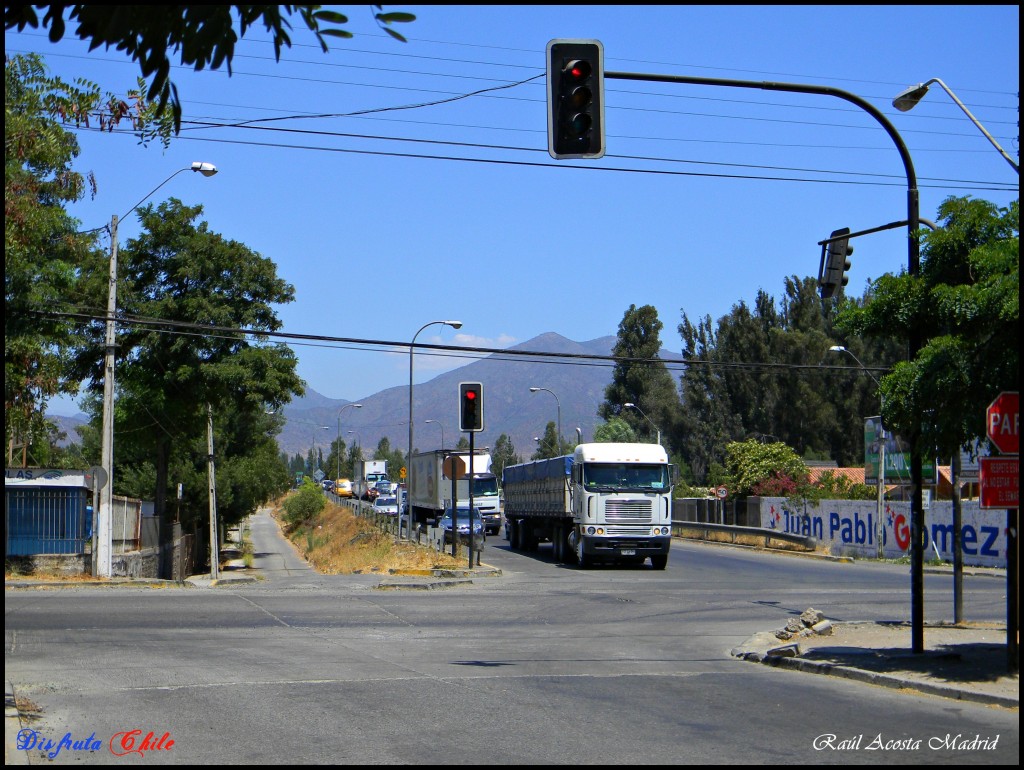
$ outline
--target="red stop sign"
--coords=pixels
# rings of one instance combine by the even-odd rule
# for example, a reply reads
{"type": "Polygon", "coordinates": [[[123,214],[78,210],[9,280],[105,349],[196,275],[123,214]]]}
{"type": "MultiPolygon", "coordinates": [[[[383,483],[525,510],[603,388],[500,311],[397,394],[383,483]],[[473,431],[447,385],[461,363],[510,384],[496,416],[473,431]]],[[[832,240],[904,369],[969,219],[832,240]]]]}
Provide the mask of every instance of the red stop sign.
{"type": "Polygon", "coordinates": [[[987,436],[995,447],[1003,454],[1019,454],[1019,392],[1002,392],[988,408],[986,414],[987,436]]]}

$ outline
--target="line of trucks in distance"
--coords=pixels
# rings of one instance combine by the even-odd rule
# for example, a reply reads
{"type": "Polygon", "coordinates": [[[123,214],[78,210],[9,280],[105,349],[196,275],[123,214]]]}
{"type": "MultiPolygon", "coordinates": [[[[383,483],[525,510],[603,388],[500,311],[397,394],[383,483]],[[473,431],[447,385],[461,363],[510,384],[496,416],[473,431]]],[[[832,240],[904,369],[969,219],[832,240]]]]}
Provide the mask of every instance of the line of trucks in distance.
{"type": "Polygon", "coordinates": [[[555,561],[587,567],[597,562],[640,564],[649,558],[654,569],[666,568],[671,540],[672,491],[676,474],[663,447],[653,443],[587,443],[576,446],[571,455],[506,466],[500,483],[493,471],[491,454],[486,450],[435,450],[413,454],[407,503],[415,525],[435,525],[455,498],[457,509],[466,510],[472,492],[472,506],[480,512],[487,534],[498,534],[504,513],[505,537],[515,551],[536,551],[540,543],[551,543],[555,561]]]}

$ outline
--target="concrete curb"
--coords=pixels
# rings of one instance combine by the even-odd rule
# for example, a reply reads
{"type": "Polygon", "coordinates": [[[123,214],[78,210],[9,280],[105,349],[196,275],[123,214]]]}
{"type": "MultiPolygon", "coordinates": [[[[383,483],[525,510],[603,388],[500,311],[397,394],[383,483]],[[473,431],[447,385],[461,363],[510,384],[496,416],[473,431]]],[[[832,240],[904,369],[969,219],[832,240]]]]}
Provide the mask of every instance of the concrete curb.
{"type": "Polygon", "coordinates": [[[20,716],[16,704],[12,683],[5,679],[5,766],[14,765],[29,765],[27,752],[18,748],[17,739],[18,733],[22,728],[20,716]]]}
{"type": "Polygon", "coordinates": [[[927,694],[958,700],[1015,709],[1019,709],[1019,699],[984,693],[971,692],[957,687],[918,681],[892,675],[868,671],[852,667],[806,660],[799,657],[771,656],[764,653],[736,648],[730,654],[743,660],[775,667],[810,673],[833,676],[895,689],[911,690],[927,694]]]}

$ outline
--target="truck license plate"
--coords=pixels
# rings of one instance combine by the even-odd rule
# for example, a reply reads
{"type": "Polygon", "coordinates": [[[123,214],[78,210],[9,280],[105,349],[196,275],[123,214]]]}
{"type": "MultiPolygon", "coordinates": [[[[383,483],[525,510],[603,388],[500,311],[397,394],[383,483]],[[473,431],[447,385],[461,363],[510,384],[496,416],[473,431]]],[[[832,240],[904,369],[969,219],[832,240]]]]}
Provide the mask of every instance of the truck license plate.
{"type": "Polygon", "coordinates": [[[636,552],[635,549],[621,549],[620,555],[625,556],[634,556],[636,552]]]}

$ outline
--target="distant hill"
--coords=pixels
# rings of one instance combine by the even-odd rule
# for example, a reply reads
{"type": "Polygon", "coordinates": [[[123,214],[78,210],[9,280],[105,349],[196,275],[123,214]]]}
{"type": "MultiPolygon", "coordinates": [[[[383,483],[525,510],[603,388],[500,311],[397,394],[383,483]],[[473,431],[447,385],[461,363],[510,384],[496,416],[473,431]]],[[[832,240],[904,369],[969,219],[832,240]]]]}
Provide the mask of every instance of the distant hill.
{"type": "MultiPolygon", "coordinates": [[[[427,419],[441,422],[446,447],[455,446],[462,434],[458,431],[457,404],[458,382],[477,381],[484,385],[486,430],[475,436],[476,447],[492,446],[503,432],[510,437],[517,453],[525,459],[535,451],[534,437],[542,436],[548,421],[557,422],[559,405],[563,439],[575,443],[579,426],[584,442],[592,439],[595,428],[601,421],[596,413],[612,376],[612,362],[517,358],[497,353],[414,386],[414,444],[417,451],[441,448],[441,428],[436,424],[424,424],[427,419]],[[542,391],[531,394],[529,387],[546,388],[555,394],[542,391]]],[[[388,436],[392,449],[408,450],[408,387],[400,385],[357,400],[363,407],[345,410],[341,429],[347,446],[354,438],[344,432],[354,429],[362,443],[365,455],[370,456],[383,436],[388,436]]],[[[330,399],[307,388],[307,396],[285,406],[286,425],[278,438],[279,447],[290,455],[305,455],[310,449],[317,426],[329,426],[316,440],[325,455],[336,436],[339,409],[350,401],[330,399]]],[[[555,333],[545,333],[510,349],[562,354],[610,355],[617,339],[614,335],[577,343],[555,333]]],[[[679,357],[663,349],[662,357],[679,357]]]]}
{"type": "Polygon", "coordinates": [[[72,443],[76,443],[81,444],[82,439],[76,429],[79,426],[88,423],[88,416],[84,413],[80,412],[73,416],[46,414],[47,418],[57,424],[60,430],[64,435],[63,439],[58,440],[57,445],[61,447],[66,447],[72,443]]]}
{"type": "MultiPolygon", "coordinates": [[[[446,447],[454,446],[462,435],[458,430],[457,407],[458,382],[475,380],[484,384],[486,430],[475,436],[476,447],[491,447],[503,432],[510,437],[517,453],[525,459],[535,451],[534,437],[542,436],[548,421],[557,422],[559,405],[563,439],[575,443],[579,427],[584,441],[592,440],[595,427],[602,421],[596,413],[612,376],[612,362],[579,361],[511,356],[496,353],[414,386],[414,443],[417,451],[441,448],[442,429],[446,447]],[[547,388],[556,395],[542,391],[531,394],[529,387],[547,388]],[[425,424],[429,418],[441,424],[425,424]]],[[[347,446],[354,440],[346,431],[355,430],[367,456],[371,456],[383,435],[388,437],[392,448],[405,452],[408,446],[408,386],[395,386],[357,400],[363,407],[345,411],[341,428],[347,446]]],[[[279,447],[290,456],[298,453],[305,457],[316,435],[317,446],[327,454],[331,443],[336,438],[339,410],[351,401],[333,399],[307,388],[306,395],[284,406],[285,425],[277,439],[279,447]]],[[[616,342],[614,334],[586,342],[575,342],[551,331],[509,349],[545,353],[609,356],[616,342]]],[[[87,415],[80,413],[72,417],[49,415],[68,436],[60,445],[81,441],[75,427],[87,421],[87,415]]],[[[662,349],[662,357],[669,360],[679,355],[662,349]]]]}

